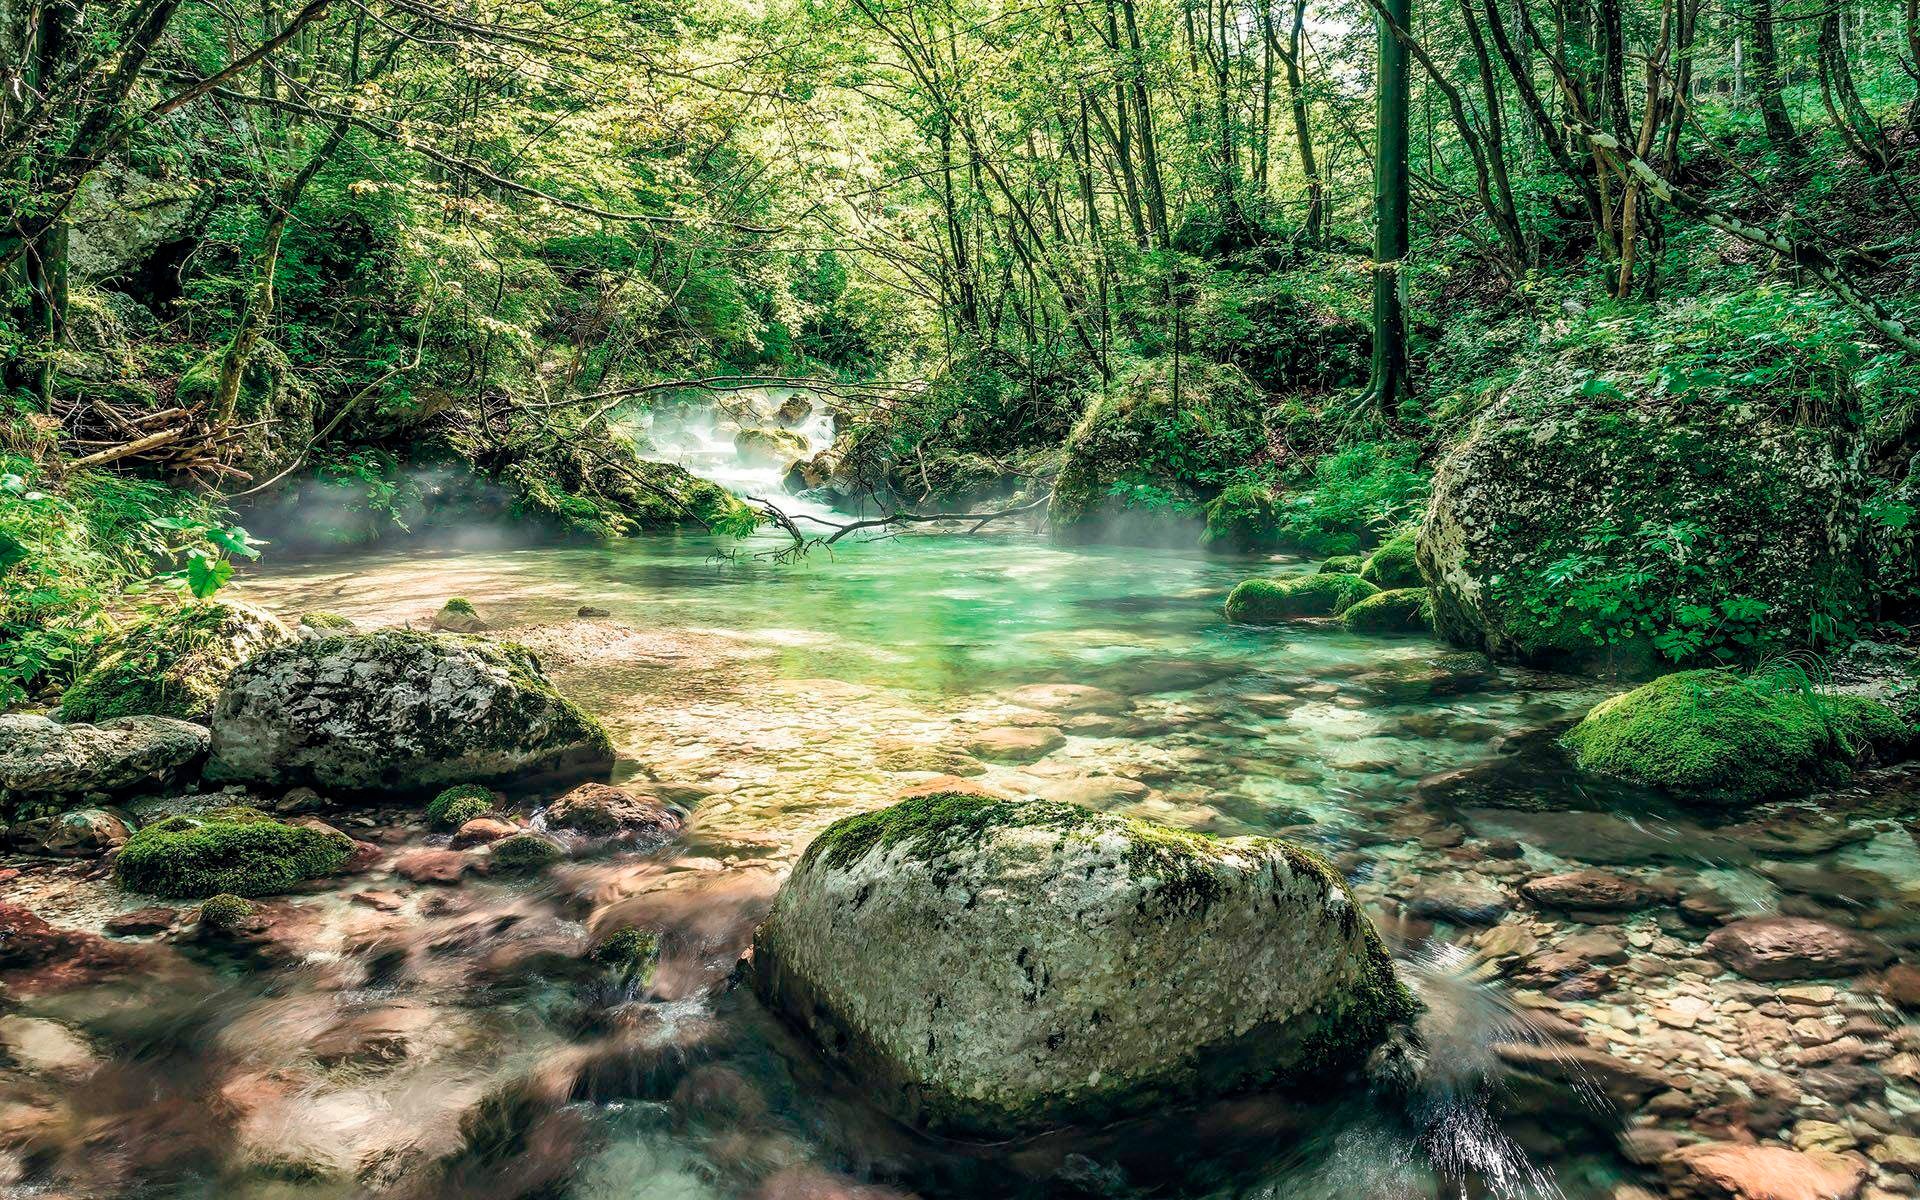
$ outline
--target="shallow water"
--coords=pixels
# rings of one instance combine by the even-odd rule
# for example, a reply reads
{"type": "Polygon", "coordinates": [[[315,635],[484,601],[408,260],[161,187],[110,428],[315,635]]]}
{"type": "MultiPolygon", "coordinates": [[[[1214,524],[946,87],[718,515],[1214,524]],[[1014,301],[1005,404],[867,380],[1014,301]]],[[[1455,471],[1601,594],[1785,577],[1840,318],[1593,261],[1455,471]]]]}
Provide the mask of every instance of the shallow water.
{"type": "MultiPolygon", "coordinates": [[[[608,722],[630,776],[692,810],[688,835],[659,853],[568,863],[539,885],[474,879],[447,890],[363,876],[288,903],[291,949],[268,961],[211,960],[201,951],[136,996],[89,988],[28,1004],[89,1038],[95,1072],[33,1083],[76,1128],[69,1157],[111,1140],[114,1152],[71,1178],[177,1194],[259,1196],[567,1194],[584,1198],[1085,1195],[1245,1196],[1289,1200],[1454,1196],[1600,1198],[1644,1174],[1615,1145],[1625,1119],[1590,1086],[1553,1088],[1507,1079],[1493,1045],[1582,1033],[1710,1103],[1787,1068],[1742,1022],[1774,1003],[1700,958],[1704,935],[1672,903],[1709,887],[1735,912],[1795,911],[1835,918],[1911,946],[1920,896],[1908,787],[1896,776],[1814,804],[1777,806],[1772,827],[1707,818],[1574,778],[1550,752],[1551,728],[1606,693],[1591,681],[1495,667],[1421,637],[1357,638],[1327,624],[1236,629],[1219,616],[1226,589],[1252,571],[1302,568],[1156,550],[1058,547],[1023,536],[910,536],[849,544],[785,565],[684,537],[641,538],[607,546],[282,564],[243,579],[241,594],[283,614],[329,609],[368,625],[425,623],[448,596],[466,596],[495,628],[532,644],[563,688],[608,722]],[[783,871],[819,828],[943,772],[1215,834],[1280,833],[1324,851],[1345,871],[1427,1001],[1432,1066],[1410,1096],[1375,1096],[1356,1084],[1318,1103],[1254,1096],[1093,1133],[1066,1131],[1014,1147],[932,1143],[890,1124],[727,981],[783,871]],[[1529,907],[1514,890],[1525,877],[1593,863],[1626,869],[1667,897],[1645,911],[1579,920],[1529,907]],[[661,966],[649,988],[631,994],[577,962],[590,932],[629,924],[663,930],[661,966]],[[1599,928],[1633,948],[1604,966],[1529,976],[1529,954],[1599,928]],[[1492,888],[1504,901],[1492,932],[1434,917],[1419,897],[1441,882],[1492,888]],[[1062,743],[1031,761],[990,761],[987,730],[1058,728],[1062,743]],[[1091,684],[1113,695],[1069,711],[1036,684],[1091,684]]],[[[51,918],[81,925],[140,904],[67,867],[31,872],[8,886],[51,918]]],[[[1901,1129],[1920,1108],[1892,1047],[1866,1063],[1869,1099],[1805,1113],[1901,1129]]],[[[1865,990],[1847,983],[1818,1017],[1832,1025],[1898,1018],[1865,990]]],[[[342,828],[402,848],[432,839],[394,810],[342,828]]]]}

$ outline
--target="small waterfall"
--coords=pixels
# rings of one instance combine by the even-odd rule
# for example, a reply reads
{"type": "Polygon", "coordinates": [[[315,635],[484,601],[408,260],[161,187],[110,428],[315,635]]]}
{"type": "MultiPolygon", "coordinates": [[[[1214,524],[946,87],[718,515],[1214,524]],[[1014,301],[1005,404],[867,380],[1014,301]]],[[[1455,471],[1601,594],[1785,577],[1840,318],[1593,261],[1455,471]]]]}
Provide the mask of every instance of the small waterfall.
{"type": "Polygon", "coordinates": [[[818,394],[791,388],[756,388],[682,401],[663,402],[648,410],[636,410],[625,418],[625,425],[652,444],[647,459],[678,465],[743,497],[760,497],[790,514],[828,515],[829,508],[789,494],[784,480],[792,461],[813,458],[832,444],[835,420],[818,394]],[[803,451],[797,442],[790,456],[784,453],[743,454],[737,438],[760,431],[782,441],[790,436],[805,444],[803,451]],[[805,416],[781,418],[781,409],[795,399],[808,406],[805,416]]]}

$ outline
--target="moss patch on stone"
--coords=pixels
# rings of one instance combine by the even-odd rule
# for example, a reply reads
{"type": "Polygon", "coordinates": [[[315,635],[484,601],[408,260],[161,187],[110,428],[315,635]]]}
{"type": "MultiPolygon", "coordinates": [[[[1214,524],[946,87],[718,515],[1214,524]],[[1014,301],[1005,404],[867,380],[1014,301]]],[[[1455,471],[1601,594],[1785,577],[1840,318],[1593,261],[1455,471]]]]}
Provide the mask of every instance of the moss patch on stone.
{"type": "Polygon", "coordinates": [[[249,901],[231,893],[219,893],[208,898],[202,903],[198,917],[199,925],[222,934],[234,932],[253,916],[256,907],[249,901]]]}
{"type": "Polygon", "coordinates": [[[298,624],[312,630],[324,632],[349,632],[357,629],[357,625],[351,619],[336,613],[325,611],[303,613],[299,619],[298,624]]]}
{"type": "Polygon", "coordinates": [[[1324,560],[1318,568],[1318,573],[1358,575],[1365,564],[1365,556],[1354,554],[1336,555],[1324,560]]]}
{"type": "Polygon", "coordinates": [[[1243,552],[1269,548],[1275,544],[1278,524],[1278,501],[1270,487],[1254,483],[1239,483],[1228,487],[1205,506],[1206,522],[1201,542],[1212,549],[1243,552]]]}
{"type": "Polygon", "coordinates": [[[424,814],[430,828],[445,830],[456,829],[468,821],[485,815],[494,810],[498,798],[492,790],[477,784],[460,784],[443,790],[427,804],[424,814]]]}
{"type": "Polygon", "coordinates": [[[1270,624],[1298,618],[1338,616],[1356,603],[1376,593],[1378,588],[1357,576],[1337,573],[1318,573],[1285,579],[1256,578],[1244,581],[1233,589],[1226,600],[1225,615],[1230,622],[1246,624],[1270,624]]]}
{"type": "Polygon", "coordinates": [[[225,893],[248,897],[281,892],[305,880],[338,871],[354,850],[353,842],[341,833],[281,823],[252,808],[233,807],[208,810],[205,814],[173,816],[139,830],[128,841],[116,862],[117,879],[125,889],[167,897],[199,897],[225,893]]]}
{"type": "Polygon", "coordinates": [[[1413,587],[1378,592],[1353,604],[1341,616],[1342,625],[1351,632],[1365,634],[1406,633],[1425,632],[1432,628],[1431,594],[1427,588],[1413,587]]]}
{"type": "Polygon", "coordinates": [[[85,672],[62,697],[61,712],[66,721],[94,723],[128,715],[158,715],[198,721],[207,719],[228,676],[240,662],[260,651],[292,640],[292,633],[270,615],[250,606],[221,601],[203,601],[156,613],[132,625],[103,646],[85,672]]]}
{"type": "Polygon", "coordinates": [[[1367,557],[1359,573],[1360,577],[1384,590],[1392,590],[1420,587],[1425,584],[1416,557],[1416,540],[1413,530],[1404,530],[1388,540],[1367,557]]]}
{"type": "Polygon", "coordinates": [[[1746,677],[1728,671],[1708,669],[1672,673],[1597,705],[1563,740],[1583,769],[1703,800],[1738,803],[1805,790],[1809,785],[1845,781],[1859,742],[1895,744],[1906,739],[1905,723],[1882,704],[1855,697],[1838,699],[1817,694],[1795,676],[1776,674],[1746,677]]]}
{"type": "Polygon", "coordinates": [[[541,870],[565,857],[565,851],[556,841],[537,834],[523,833],[510,836],[492,844],[490,860],[497,866],[508,871],[527,872],[541,870]]]}

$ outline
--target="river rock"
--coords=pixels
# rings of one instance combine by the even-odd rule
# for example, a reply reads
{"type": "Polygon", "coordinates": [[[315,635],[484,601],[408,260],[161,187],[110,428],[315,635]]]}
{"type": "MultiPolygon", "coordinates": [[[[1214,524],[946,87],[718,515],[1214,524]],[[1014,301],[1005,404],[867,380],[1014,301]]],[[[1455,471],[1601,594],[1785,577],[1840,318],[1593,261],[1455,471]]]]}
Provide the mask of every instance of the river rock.
{"type": "Polygon", "coordinates": [[[1819,1151],[1801,1152],[1783,1146],[1722,1142],[1710,1142],[1684,1147],[1667,1156],[1666,1164],[1699,1194],[1721,1200],[1851,1200],[1859,1194],[1867,1173],[1866,1164],[1857,1158],[1819,1151]]]}
{"type": "Polygon", "coordinates": [[[508,821],[483,816],[468,820],[456,830],[449,842],[451,848],[457,850],[488,844],[519,833],[521,828],[508,821]]]}
{"type": "Polygon", "coordinates": [[[620,787],[590,782],[578,786],[556,800],[545,810],[544,819],[548,828],[578,833],[597,838],[615,838],[625,843],[662,845],[680,833],[683,823],[680,814],[651,796],[637,795],[620,787]]]}
{"type": "Polygon", "coordinates": [[[1671,1089],[1674,1083],[1656,1068],[1631,1062],[1599,1049],[1577,1044],[1555,1042],[1548,1044],[1524,1043],[1500,1043],[1492,1047],[1500,1059],[1513,1069],[1538,1078],[1577,1088],[1596,1089],[1621,1107],[1634,1107],[1651,1095],[1671,1089]]]}
{"type": "Polygon", "coordinates": [[[1494,925],[1509,910],[1510,902],[1505,892],[1497,887],[1466,881],[1438,881],[1421,885],[1409,899],[1408,909],[1416,915],[1463,925],[1494,925]]]}
{"type": "Polygon", "coordinates": [[[388,630],[292,644],[255,656],[234,673],[214,715],[209,779],[307,783],[326,790],[426,792],[457,783],[514,781],[596,774],[612,767],[612,745],[600,724],[554,689],[531,652],[512,643],[388,630]]]}
{"type": "Polygon", "coordinates": [[[167,717],[140,715],[115,718],[97,725],[79,723],[61,724],[39,714],[0,714],[0,789],[20,795],[49,795],[120,791],[142,784],[162,782],[187,773],[208,751],[209,732],[200,725],[167,717]]]}
{"type": "Polygon", "coordinates": [[[103,809],[87,808],[43,816],[16,824],[7,831],[8,840],[16,847],[31,852],[63,857],[96,857],[110,852],[125,844],[131,834],[128,826],[118,815],[103,809]]]}
{"type": "Polygon", "coordinates": [[[759,994],[852,1071],[876,1099],[910,1122],[949,1134],[1006,1136],[1067,1122],[1098,1122],[1220,1091],[1310,1081],[1324,1088],[1337,1068],[1355,1063],[1413,1008],[1380,944],[1339,877],[1322,862],[1276,839],[1212,839],[1047,801],[934,795],[837,822],[808,848],[754,939],[754,975],[759,994]]]}
{"type": "Polygon", "coordinates": [[[96,983],[143,967],[153,961],[149,948],[110,940],[91,933],[53,926],[25,907],[0,901],[0,982],[22,995],[96,983]]]}
{"type": "Polygon", "coordinates": [[[1065,744],[1066,739],[1062,729],[1049,726],[1035,726],[1027,727],[1003,726],[982,730],[971,737],[965,747],[968,753],[990,761],[1021,763],[1035,761],[1065,744]]]}
{"type": "Polygon", "coordinates": [[[1645,889],[1635,880],[1606,871],[1584,869],[1538,877],[1522,885],[1521,890],[1528,900],[1542,907],[1567,910],[1600,912],[1629,911],[1643,906],[1647,899],[1645,889]]]}
{"type": "Polygon", "coordinates": [[[1803,917],[1773,916],[1736,920],[1718,929],[1705,940],[1708,953],[1743,976],[1758,980],[1783,980],[1855,975],[1884,966],[1894,958],[1892,951],[1878,940],[1826,921],[1803,917]]]}

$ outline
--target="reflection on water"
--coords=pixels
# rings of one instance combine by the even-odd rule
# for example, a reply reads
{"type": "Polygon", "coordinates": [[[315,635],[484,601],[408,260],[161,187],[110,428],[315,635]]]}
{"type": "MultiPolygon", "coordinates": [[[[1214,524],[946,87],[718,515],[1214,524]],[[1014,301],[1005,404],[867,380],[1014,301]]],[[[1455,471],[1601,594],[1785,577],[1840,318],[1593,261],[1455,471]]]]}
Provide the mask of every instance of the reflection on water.
{"type": "MultiPolygon", "coordinates": [[[[287,615],[324,608],[369,624],[423,623],[448,596],[467,596],[487,621],[532,645],[565,689],[606,719],[622,752],[622,768],[693,811],[687,837],[663,852],[567,864],[538,885],[483,878],[443,889],[366,876],[281,903],[250,949],[185,954],[182,971],[135,998],[122,982],[30,1001],[28,1011],[86,1031],[90,1067],[11,1081],[49,1126],[22,1172],[211,1196],[568,1195],[588,1198],[1181,1195],[1317,1200],[1485,1195],[1523,1200],[1608,1198],[1633,1172],[1613,1145],[1621,1118],[1597,1091],[1513,1083],[1498,1047],[1531,1045],[1557,1062],[1573,1021],[1608,1021],[1619,1053],[1681,1069],[1636,1013],[1698,993],[1710,1007],[1691,1037],[1712,1038],[1721,995],[1694,967],[1700,935],[1670,909],[1593,928],[1525,908],[1514,895],[1524,877],[1594,863],[1629,866],[1678,895],[1714,894],[1736,911],[1770,911],[1789,890],[1803,906],[1844,867],[1889,929],[1912,923],[1912,844],[1824,809],[1766,828],[1712,823],[1631,793],[1579,784],[1552,753],[1552,730],[1603,693],[1585,681],[1494,667],[1421,638],[1363,639],[1321,624],[1262,631],[1225,625],[1219,600],[1250,569],[1286,569],[1163,551],[1068,549],[1012,537],[913,537],[843,545],[794,565],[721,558],[700,538],[639,539],[610,546],[285,565],[243,581],[244,594],[287,615]],[[1064,1131],[1010,1147],[932,1143],[889,1123],[850,1081],[828,1072],[727,980],[787,866],[821,826],[941,773],[1220,834],[1283,833],[1324,850],[1347,872],[1426,1002],[1424,1063],[1404,1090],[1297,1099],[1244,1097],[1098,1132],[1064,1131]],[[581,960],[590,939],[630,924],[659,932],[662,960],[650,984],[635,990],[581,960]],[[1662,975],[1609,953],[1557,976],[1529,960],[1582,933],[1632,940],[1640,960],[1683,964],[1662,975]],[[1784,837],[1804,875],[1781,874],[1784,837]]],[[[99,882],[61,876],[35,894],[76,919],[114,899],[99,882]]],[[[369,811],[357,832],[402,847],[427,839],[410,810],[369,811]]]]}

